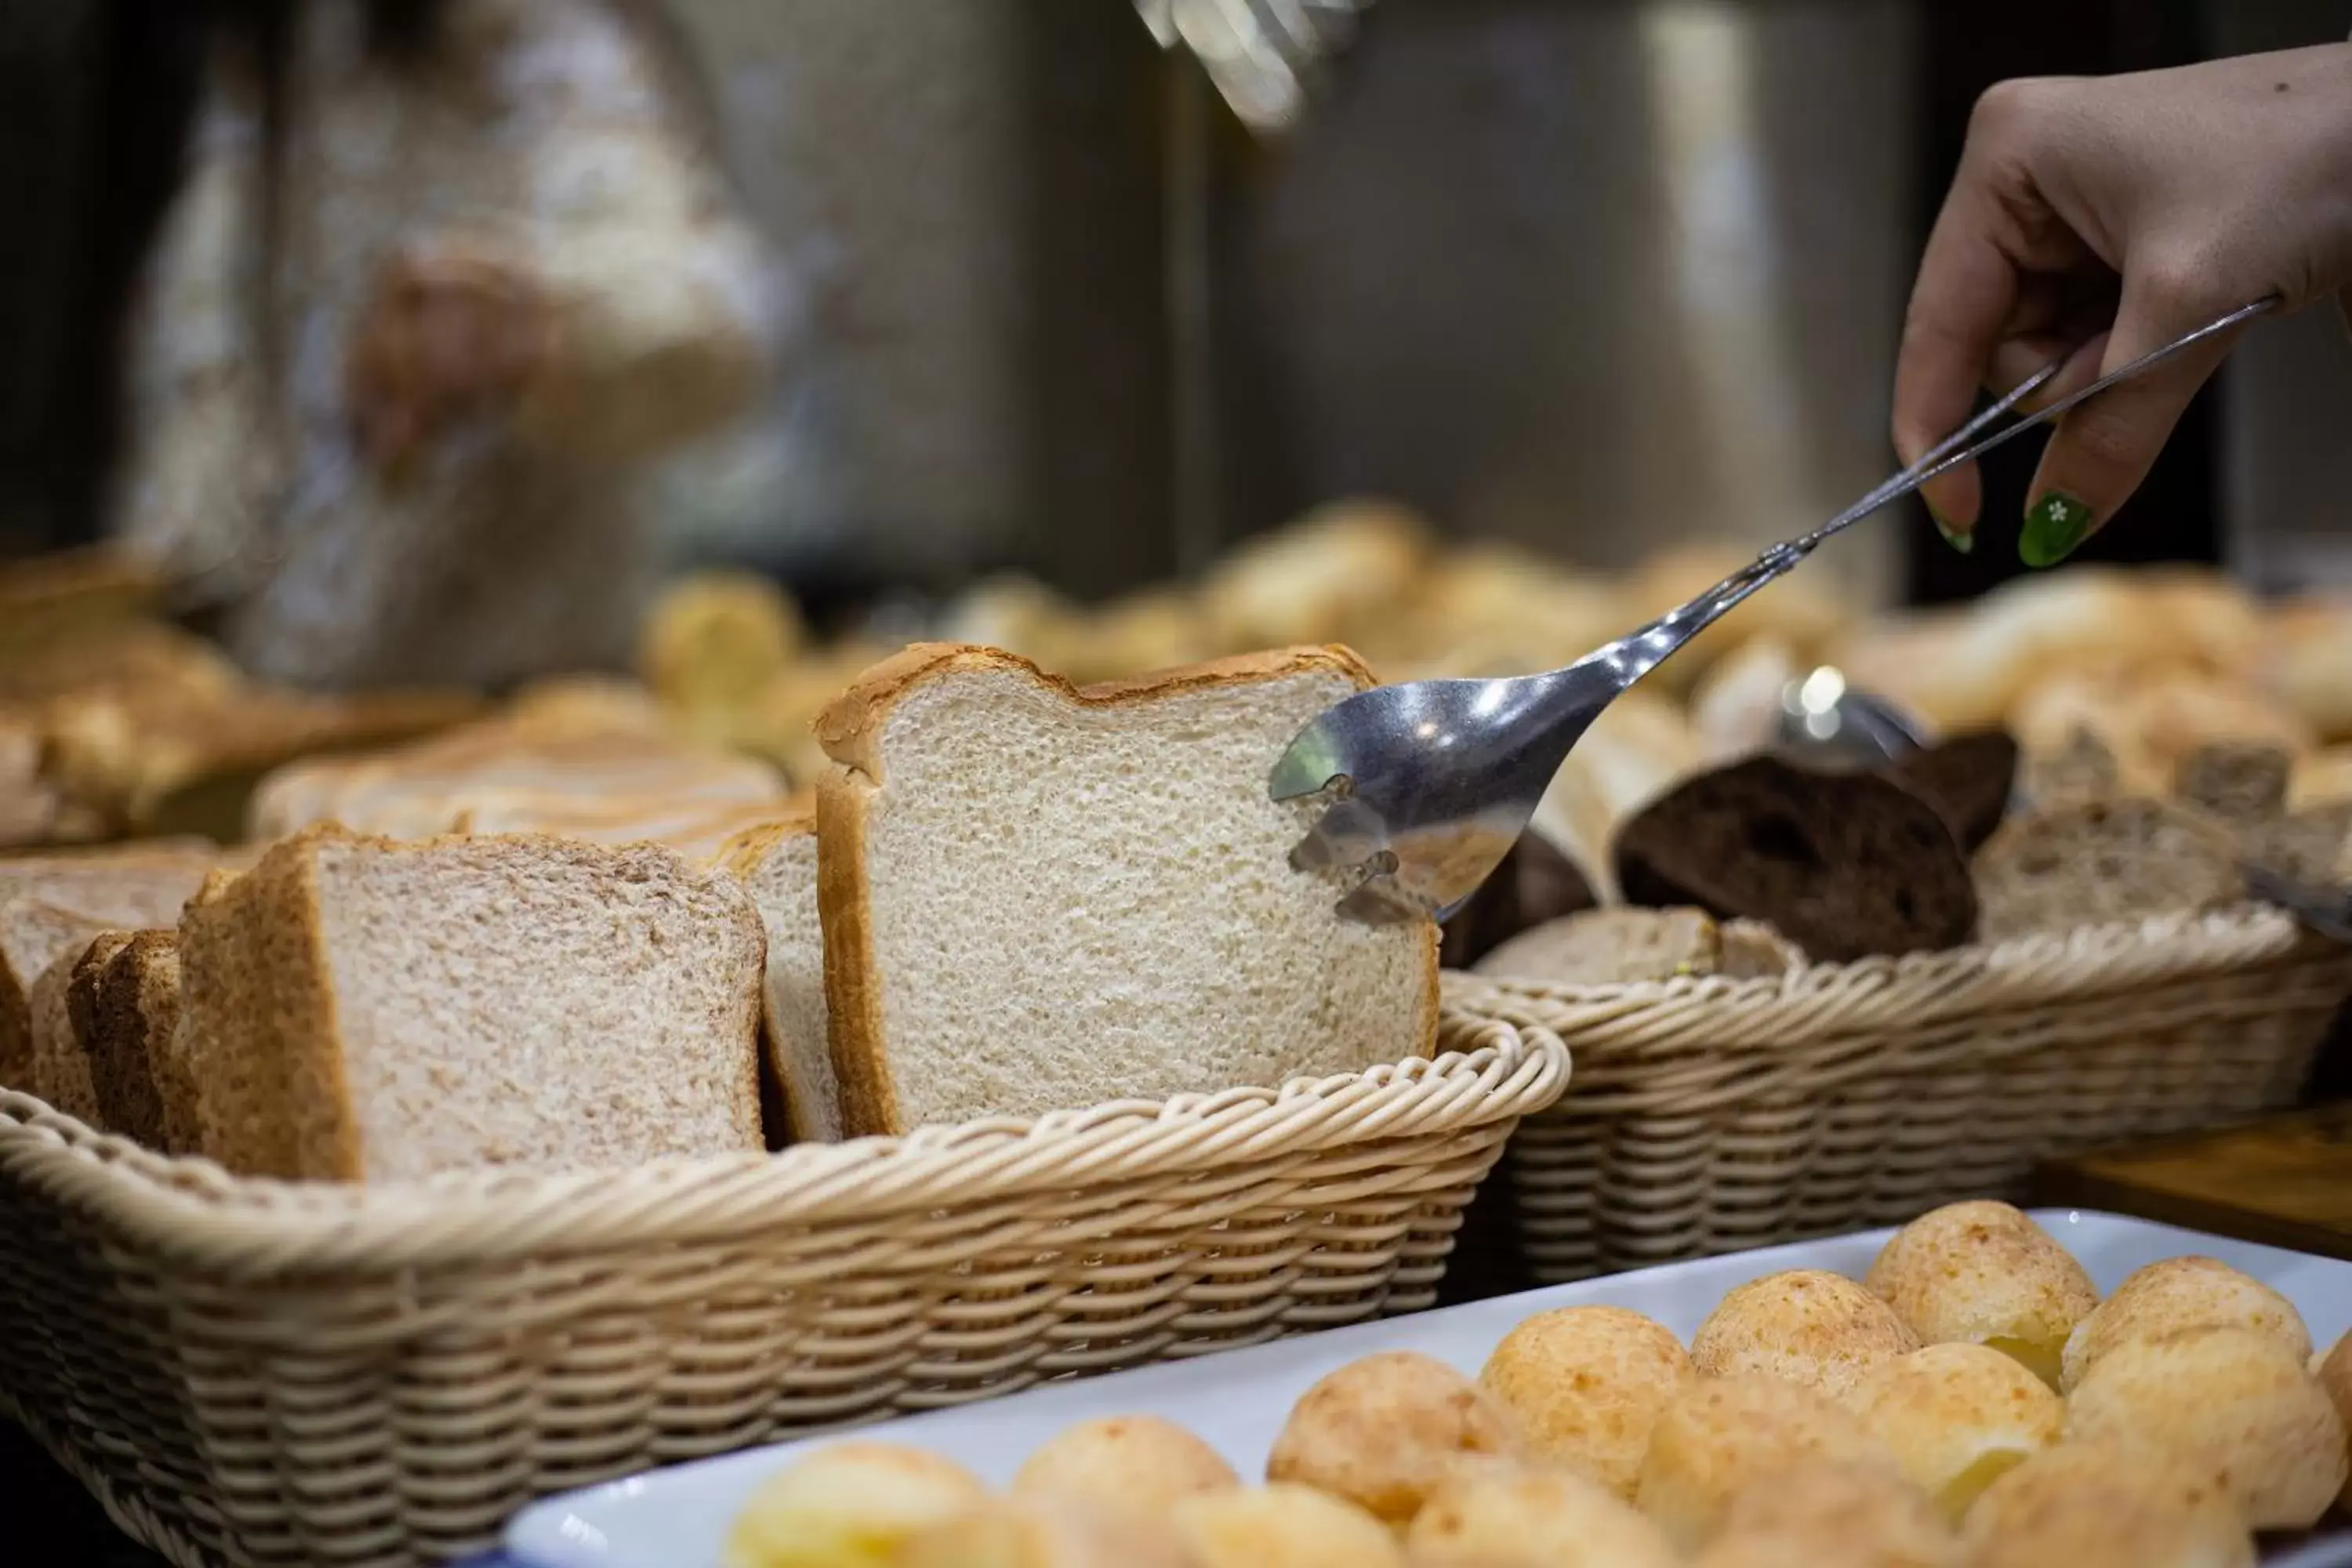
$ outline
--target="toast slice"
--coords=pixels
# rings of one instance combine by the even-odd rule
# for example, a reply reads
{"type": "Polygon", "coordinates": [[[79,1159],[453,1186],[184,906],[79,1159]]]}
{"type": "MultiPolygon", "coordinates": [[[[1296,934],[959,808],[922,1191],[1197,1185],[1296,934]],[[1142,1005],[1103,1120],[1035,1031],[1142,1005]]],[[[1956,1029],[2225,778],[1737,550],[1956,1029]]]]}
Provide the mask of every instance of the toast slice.
{"type": "Polygon", "coordinates": [[[213,878],[180,921],[182,1029],[203,1068],[202,1111],[205,1152],[235,1172],[276,1177],[382,1181],[494,1163],[532,1169],[627,1166],[664,1155],[761,1151],[756,1035],[763,943],[758,914],[734,881],[657,846],[606,847],[528,835],[395,842],[320,827],[279,843],[241,878],[213,878]]]}
{"type": "Polygon", "coordinates": [[[768,936],[762,1012],[770,1064],[782,1092],[786,1124],[792,1142],[838,1142],[845,1134],[838,1084],[830,1055],[823,939],[819,910],[817,833],[814,803],[799,803],[785,817],[740,835],[722,851],[719,862],[740,880],[760,911],[768,936]]]}
{"type": "Polygon", "coordinates": [[[1255,655],[1081,690],[997,649],[919,644],[870,670],[819,718],[818,737],[837,765],[819,786],[818,890],[834,1065],[849,1135],[1241,1086],[1264,1086],[1426,1054],[1437,1029],[1437,928],[1427,921],[1372,928],[1337,915],[1335,882],[1293,870],[1287,858],[1317,808],[1267,798],[1267,773],[1297,731],[1325,708],[1374,683],[1362,663],[1342,648],[1309,648],[1255,655]]]}
{"type": "Polygon", "coordinates": [[[188,843],[0,860],[0,1086],[43,1093],[36,1070],[33,994],[44,975],[56,964],[70,965],[97,936],[108,931],[159,928],[175,924],[182,906],[196,893],[208,872],[228,856],[208,845],[188,843]]]}
{"type": "Polygon", "coordinates": [[[197,1069],[174,1041],[179,1011],[179,968],[176,933],[169,930],[100,934],[72,967],[67,993],[71,1028],[86,1058],[101,1125],[160,1152],[175,1155],[202,1152],[197,1069]]]}

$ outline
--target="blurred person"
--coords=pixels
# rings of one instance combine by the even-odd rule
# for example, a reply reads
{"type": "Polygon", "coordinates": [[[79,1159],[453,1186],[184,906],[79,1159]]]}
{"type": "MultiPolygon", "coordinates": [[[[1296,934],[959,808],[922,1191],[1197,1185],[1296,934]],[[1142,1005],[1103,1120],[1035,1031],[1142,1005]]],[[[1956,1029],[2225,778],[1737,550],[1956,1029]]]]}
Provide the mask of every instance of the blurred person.
{"type": "MultiPolygon", "coordinates": [[[[1955,179],[1930,235],[1910,302],[1895,377],[1893,437],[1906,464],[1964,422],[1980,387],[2004,392],[2063,352],[2070,363],[2036,398],[2056,398],[2234,309],[2275,293],[2286,310],[2344,296],[2352,280],[2352,45],[2331,45],[2105,78],[2021,79],[1999,84],[1979,100],[1955,179]]],[[[2048,566],[2068,556],[2133,494],[2194,395],[2224,359],[2235,332],[2215,337],[2061,417],[2051,435],[2028,495],[2019,552],[2027,565],[2048,566]]],[[[1928,510],[1957,549],[1970,549],[1982,500],[1979,474],[1969,465],[1924,487],[1928,510]]]]}
{"type": "MultiPolygon", "coordinates": [[[[720,165],[689,61],[654,6],[619,0],[211,0],[179,42],[202,51],[199,84],[185,115],[160,132],[176,151],[134,277],[110,527],[121,542],[156,560],[249,669],[320,687],[445,681],[492,688],[555,669],[610,666],[624,658],[659,567],[658,529],[639,484],[650,464],[746,410],[762,384],[772,338],[771,279],[720,165]]],[[[178,20],[149,5],[150,26],[178,20]]]]}

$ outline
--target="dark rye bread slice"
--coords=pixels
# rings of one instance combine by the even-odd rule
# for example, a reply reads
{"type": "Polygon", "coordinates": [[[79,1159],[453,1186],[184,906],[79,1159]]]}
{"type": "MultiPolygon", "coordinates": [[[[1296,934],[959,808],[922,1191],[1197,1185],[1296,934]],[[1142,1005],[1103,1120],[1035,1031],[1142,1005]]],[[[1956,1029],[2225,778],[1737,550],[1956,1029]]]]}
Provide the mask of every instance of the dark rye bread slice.
{"type": "Polygon", "coordinates": [[[1575,862],[1532,826],[1514,845],[1492,874],[1443,927],[1442,963],[1448,969],[1465,970],[1503,943],[1537,926],[1596,907],[1597,900],[1575,862]]]}
{"type": "Polygon", "coordinates": [[[2015,740],[2005,731],[1994,731],[1958,736],[1905,754],[1886,770],[1895,781],[1927,801],[1943,818],[1965,853],[1971,853],[1991,836],[2008,812],[2017,775],[2020,752],[2015,740]]]}
{"type": "Polygon", "coordinates": [[[1966,858],[1940,815],[1921,797],[1875,773],[1811,773],[1775,757],[1758,757],[1687,780],[1631,818],[1617,834],[1613,858],[1626,900],[1649,907],[1695,906],[1722,919],[1767,921],[1817,962],[1936,950],[1964,944],[1975,931],[1978,908],[1966,858]]]}
{"type": "Polygon", "coordinates": [[[67,994],[73,1028],[86,1053],[100,1113],[104,1126],[161,1153],[178,1155],[202,1152],[197,1071],[175,1037],[179,1010],[179,964],[176,931],[150,931],[101,934],[74,966],[67,994]]]}
{"type": "Polygon", "coordinates": [[[2179,805],[2147,798],[2124,797],[2072,804],[2013,819],[1979,852],[1973,863],[1982,900],[1982,932],[1987,942],[2225,905],[2243,898],[2245,889],[2236,846],[2227,832],[2179,805]]]}

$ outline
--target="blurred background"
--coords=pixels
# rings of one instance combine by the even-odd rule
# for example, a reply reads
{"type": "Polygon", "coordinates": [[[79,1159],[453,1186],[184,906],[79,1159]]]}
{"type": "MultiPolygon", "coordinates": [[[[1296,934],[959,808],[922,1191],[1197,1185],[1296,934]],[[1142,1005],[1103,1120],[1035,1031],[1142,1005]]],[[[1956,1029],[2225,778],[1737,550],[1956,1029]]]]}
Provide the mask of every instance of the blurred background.
{"type": "MultiPolygon", "coordinates": [[[[665,563],[755,567],[831,622],[1013,567],[1083,601],[1199,571],[1227,546],[1334,497],[1379,494],[1409,504],[1448,537],[1511,541],[1593,566],[1622,567],[1678,539],[1780,537],[1826,515],[1887,471],[1886,391],[1909,270],[1979,91],[2012,74],[2112,71],[2345,36],[2352,9],[2304,0],[1381,0],[1325,36],[1308,94],[1275,125],[1231,60],[1230,6],[1101,0],[648,0],[714,114],[715,148],[771,273],[765,379],[756,397],[635,468],[665,563]]],[[[205,74],[203,18],[278,9],[134,0],[47,0],[0,13],[0,183],[12,235],[0,272],[0,551],[17,555],[99,537],[123,458],[124,312],[178,173],[169,144],[205,74]]],[[[2259,328],[2129,512],[2090,547],[2100,558],[2223,561],[2264,586],[2301,587],[2351,575],[2339,521],[2352,470],[2352,357],[2318,313],[2259,328]]],[[[1993,476],[1991,548],[1952,558],[1914,511],[1852,535],[1832,563],[1872,603],[1926,602],[1969,595],[2018,570],[2003,534],[2032,457],[2013,448],[1993,476]]]]}

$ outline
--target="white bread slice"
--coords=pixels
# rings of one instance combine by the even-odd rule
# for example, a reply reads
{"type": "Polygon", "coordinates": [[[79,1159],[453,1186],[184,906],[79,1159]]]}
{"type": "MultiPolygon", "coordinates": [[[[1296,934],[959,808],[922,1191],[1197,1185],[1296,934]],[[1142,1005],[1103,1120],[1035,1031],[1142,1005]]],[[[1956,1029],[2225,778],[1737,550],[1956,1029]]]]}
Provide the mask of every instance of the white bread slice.
{"type": "MultiPolygon", "coordinates": [[[[234,856],[205,843],[176,842],[127,848],[0,860],[0,1085],[46,1095],[36,1068],[34,992],[52,966],[69,966],[101,931],[170,926],[215,866],[234,856]]],[[[78,1099],[76,1114],[89,1108],[78,1099]]]]}
{"type": "Polygon", "coordinates": [[[756,1033],[763,944],[758,915],[735,882],[656,846],[604,847],[535,836],[390,841],[320,827],[279,843],[243,877],[212,879],[180,921],[182,1028],[201,1071],[204,1148],[234,1172],[278,1177],[383,1181],[493,1163],[529,1168],[624,1167],[659,1156],[760,1151],[756,1033]]]}
{"type": "Polygon", "coordinates": [[[837,1079],[830,1055],[823,939],[818,901],[818,843],[814,804],[803,803],[783,818],[740,834],[723,849],[718,861],[740,879],[760,910],[768,936],[762,1012],[770,1062],[782,1092],[787,1126],[793,1142],[837,1142],[845,1135],[837,1079]]]}
{"type": "Polygon", "coordinates": [[[1291,869],[1287,858],[1317,808],[1267,798],[1270,768],[1304,722],[1373,681],[1346,649],[1310,648],[1257,655],[1081,690],[999,650],[919,644],[870,670],[819,719],[818,738],[839,765],[819,786],[819,889],[833,1057],[850,1135],[1286,1080],[1426,1054],[1437,1025],[1437,931],[1432,921],[1369,927],[1336,914],[1334,883],[1291,869]]]}

